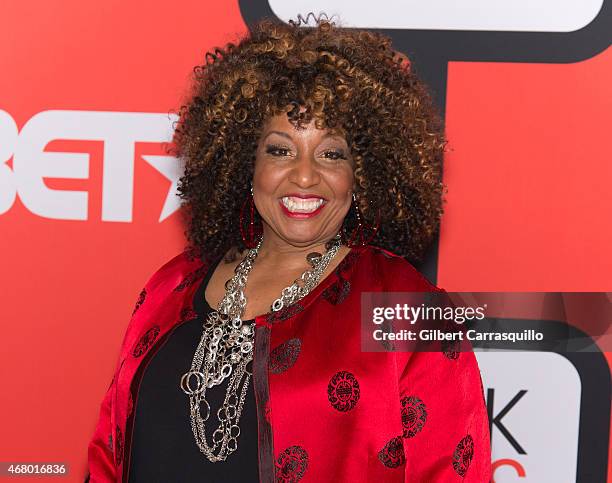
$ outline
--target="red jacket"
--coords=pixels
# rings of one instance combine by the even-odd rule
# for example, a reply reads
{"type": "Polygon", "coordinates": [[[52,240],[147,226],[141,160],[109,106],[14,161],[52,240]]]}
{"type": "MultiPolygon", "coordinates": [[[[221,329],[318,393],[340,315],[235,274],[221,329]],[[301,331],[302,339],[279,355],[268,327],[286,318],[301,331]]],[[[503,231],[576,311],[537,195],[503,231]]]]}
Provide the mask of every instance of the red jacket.
{"type": "MultiPolygon", "coordinates": [[[[265,482],[469,482],[488,483],[491,476],[491,462],[489,426],[479,370],[473,351],[450,354],[439,352],[360,352],[360,293],[367,291],[438,291],[414,267],[401,257],[374,246],[352,249],[333,272],[303,299],[280,312],[257,317],[253,369],[253,382],[257,402],[260,481],[265,482]]],[[[135,402],[142,373],[150,359],[175,327],[195,316],[191,305],[194,292],[211,264],[186,250],[162,266],[146,283],[136,304],[121,347],[113,380],[102,402],[97,426],[88,448],[90,482],[125,482],[127,478],[135,402]]]]}

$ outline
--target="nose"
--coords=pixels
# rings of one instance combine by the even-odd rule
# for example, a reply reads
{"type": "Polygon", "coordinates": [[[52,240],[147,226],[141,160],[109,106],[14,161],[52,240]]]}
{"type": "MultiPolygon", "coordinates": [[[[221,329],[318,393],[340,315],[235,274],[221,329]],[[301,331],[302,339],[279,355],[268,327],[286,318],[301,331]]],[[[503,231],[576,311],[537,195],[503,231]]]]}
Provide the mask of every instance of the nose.
{"type": "Polygon", "coordinates": [[[302,155],[297,157],[289,174],[289,181],[302,188],[307,188],[316,185],[320,182],[321,178],[316,161],[314,159],[312,155],[302,155]]]}

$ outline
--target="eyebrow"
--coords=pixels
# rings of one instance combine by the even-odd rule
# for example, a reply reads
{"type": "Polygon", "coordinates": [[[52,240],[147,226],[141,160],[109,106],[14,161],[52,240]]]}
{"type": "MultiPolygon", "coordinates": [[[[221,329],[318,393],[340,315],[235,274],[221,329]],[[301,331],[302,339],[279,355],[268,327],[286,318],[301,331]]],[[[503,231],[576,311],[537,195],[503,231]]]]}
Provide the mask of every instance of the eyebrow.
{"type": "MultiPolygon", "coordinates": [[[[290,140],[293,140],[290,134],[287,133],[283,131],[272,130],[267,133],[265,137],[266,139],[269,135],[274,134],[276,134],[286,138],[290,140]]],[[[323,137],[323,138],[332,137],[341,140],[342,138],[336,134],[328,133],[326,133],[323,137]]]]}

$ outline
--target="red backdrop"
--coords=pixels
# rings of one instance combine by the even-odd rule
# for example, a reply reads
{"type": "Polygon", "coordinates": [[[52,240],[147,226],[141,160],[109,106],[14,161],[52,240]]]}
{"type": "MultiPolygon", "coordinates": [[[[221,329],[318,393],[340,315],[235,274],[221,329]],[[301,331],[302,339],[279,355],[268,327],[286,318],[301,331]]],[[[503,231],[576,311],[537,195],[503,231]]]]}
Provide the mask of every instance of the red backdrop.
{"type": "MultiPolygon", "coordinates": [[[[450,62],[448,70],[446,114],[450,150],[444,168],[449,197],[440,237],[438,284],[452,291],[605,291],[611,289],[612,247],[609,140],[612,70],[611,48],[588,60],[570,64],[450,62]]],[[[154,270],[184,247],[183,229],[178,212],[158,222],[171,181],[143,160],[143,155],[164,153],[160,143],[135,143],[133,215],[130,222],[102,221],[104,140],[54,139],[45,147],[45,151],[88,153],[90,171],[81,179],[44,178],[47,188],[88,192],[87,220],[54,219],[36,215],[20,198],[20,180],[12,174],[12,155],[20,140],[6,128],[0,131],[0,152],[4,166],[0,176],[5,208],[0,210],[0,284],[3,337],[0,365],[3,393],[1,418],[0,461],[65,461],[72,467],[70,481],[82,481],[86,464],[86,447],[94,427],[100,402],[111,378],[121,338],[141,287],[154,270]]],[[[25,1],[6,4],[0,17],[0,113],[9,127],[11,118],[19,132],[31,117],[45,110],[167,113],[180,107],[193,68],[211,47],[235,40],[247,30],[236,1],[131,2],[25,1]]]]}

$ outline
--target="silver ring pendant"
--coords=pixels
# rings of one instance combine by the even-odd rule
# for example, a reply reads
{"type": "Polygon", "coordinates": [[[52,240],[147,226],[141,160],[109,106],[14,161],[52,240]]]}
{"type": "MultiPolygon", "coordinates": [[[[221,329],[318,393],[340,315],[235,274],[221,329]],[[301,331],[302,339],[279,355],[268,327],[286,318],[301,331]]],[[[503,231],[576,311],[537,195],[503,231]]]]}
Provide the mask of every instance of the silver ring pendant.
{"type": "Polygon", "coordinates": [[[229,377],[229,376],[232,372],[232,366],[229,364],[225,364],[222,369],[221,373],[224,377],[225,378],[229,377]]]}
{"type": "Polygon", "coordinates": [[[199,406],[199,414],[203,421],[207,421],[209,419],[210,415],[210,406],[206,399],[201,399],[201,403],[202,401],[205,405],[206,413],[205,417],[202,416],[202,406],[199,406]]]}
{"type": "Polygon", "coordinates": [[[180,386],[183,391],[184,392],[189,395],[199,394],[204,389],[204,385],[205,375],[198,371],[190,371],[182,375],[180,386]],[[197,388],[192,390],[190,383],[191,375],[195,375],[197,378],[197,388]]]}

